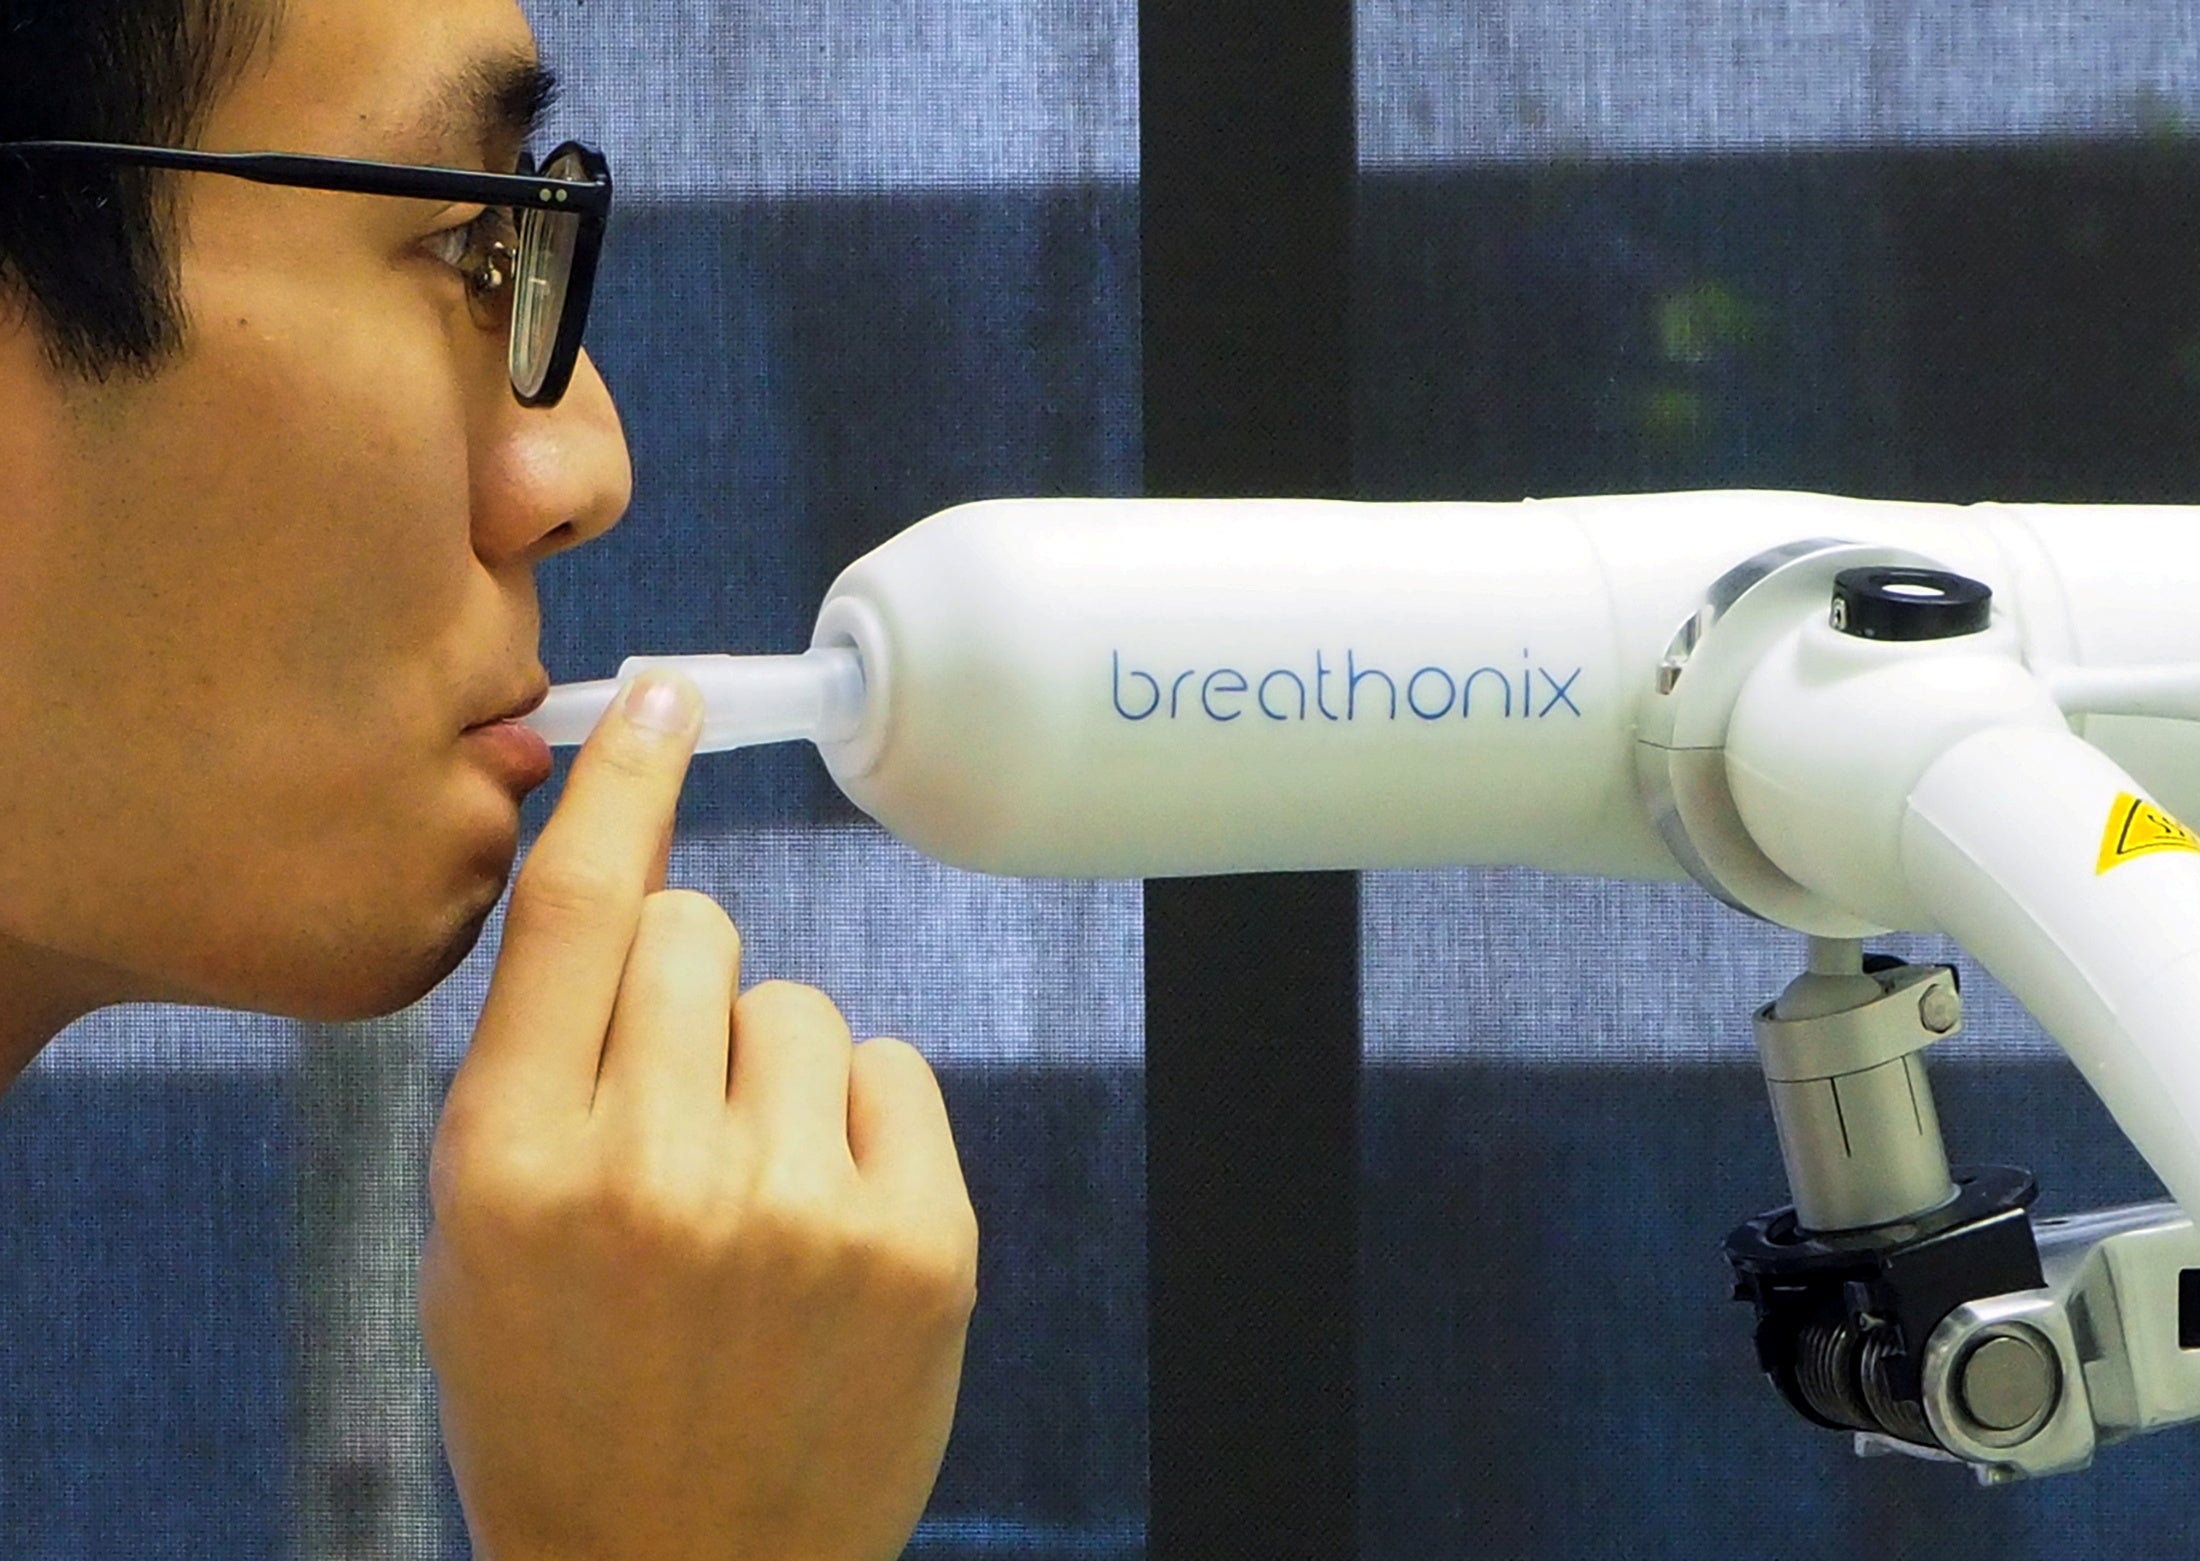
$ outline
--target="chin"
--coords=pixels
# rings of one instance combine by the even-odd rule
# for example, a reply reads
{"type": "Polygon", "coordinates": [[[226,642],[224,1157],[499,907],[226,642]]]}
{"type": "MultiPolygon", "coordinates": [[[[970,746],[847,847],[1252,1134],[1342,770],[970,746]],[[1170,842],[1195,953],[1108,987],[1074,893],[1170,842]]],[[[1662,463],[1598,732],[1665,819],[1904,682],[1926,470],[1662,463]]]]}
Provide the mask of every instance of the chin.
{"type": "Polygon", "coordinates": [[[301,954],[281,975],[270,974],[287,988],[258,995],[247,1002],[223,1004],[312,1023],[347,1024],[383,1019],[412,1007],[448,979],[476,948],[501,893],[501,884],[481,904],[458,908],[455,922],[408,943],[373,937],[345,940],[346,953],[301,954]]]}
{"type": "Polygon", "coordinates": [[[340,850],[271,858],[233,882],[174,895],[200,914],[159,917],[157,934],[139,940],[134,967],[170,976],[179,993],[170,1000],[327,1024],[359,1023],[410,1009],[450,977],[472,955],[509,883],[517,853],[517,809],[506,792],[487,797],[470,786],[410,788],[432,805],[348,831],[340,850]]]}

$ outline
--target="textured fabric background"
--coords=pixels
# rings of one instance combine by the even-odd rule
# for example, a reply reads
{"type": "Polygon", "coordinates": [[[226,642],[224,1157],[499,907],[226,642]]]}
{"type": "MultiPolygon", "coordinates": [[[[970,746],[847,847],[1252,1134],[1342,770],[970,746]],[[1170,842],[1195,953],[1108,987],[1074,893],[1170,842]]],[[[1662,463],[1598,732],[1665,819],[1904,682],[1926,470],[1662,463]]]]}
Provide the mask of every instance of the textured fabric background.
{"type": "MultiPolygon", "coordinates": [[[[1362,0],[1355,439],[1365,496],[1479,498],[1746,483],[1935,498],[2200,499],[2199,157],[2184,127],[2200,99],[2200,7],[1849,0],[1740,5],[1558,0],[1465,6],[1362,0]]],[[[1128,0],[537,1],[537,24],[575,88],[554,129],[602,140],[626,191],[590,339],[629,421],[640,487],[626,526],[542,579],[552,673],[602,676],[631,650],[791,649],[837,567],[931,509],[996,493],[1131,493],[1139,481],[1135,18],[1128,0]]],[[[1726,1300],[1719,1238],[1785,1195],[1745,1017],[1793,972],[1798,946],[1681,888],[1490,874],[1377,874],[1366,882],[1362,1540],[1368,1558],[2051,1557],[2183,1554],[2190,1432],[2113,1449],[2091,1473],[2001,1492],[1908,1460],[1866,1463],[1786,1414],[1751,1368],[1746,1315],[1726,1300]]],[[[411,1015],[334,1035],[241,1016],[137,1008],[77,1026],[0,1113],[0,1555],[463,1555],[408,1342],[419,1142],[485,985],[497,923],[472,961],[411,1015]]],[[[987,1239],[982,1309],[956,1442],[915,1556],[1142,1554],[1145,1462],[1139,896],[1134,885],[1001,884],[928,865],[855,819],[801,752],[706,759],[688,789],[674,879],[721,895],[747,928],[752,973],[820,981],[866,1030],[904,1033],[940,1062],[987,1239]]],[[[2047,1040],[1971,966],[1971,1031],[1935,1060],[1954,1154],[2033,1165],[2054,1209],[2154,1196],[2155,1186],[2047,1040]]]]}
{"type": "Polygon", "coordinates": [[[1424,0],[1358,0],[1360,155],[1365,166],[1393,167],[1590,157],[1698,155],[1751,149],[1991,142],[2047,134],[2111,135],[2172,130],[2200,110],[2200,11],[2160,0],[1958,0],[1485,0],[1472,6],[1424,0]]]}

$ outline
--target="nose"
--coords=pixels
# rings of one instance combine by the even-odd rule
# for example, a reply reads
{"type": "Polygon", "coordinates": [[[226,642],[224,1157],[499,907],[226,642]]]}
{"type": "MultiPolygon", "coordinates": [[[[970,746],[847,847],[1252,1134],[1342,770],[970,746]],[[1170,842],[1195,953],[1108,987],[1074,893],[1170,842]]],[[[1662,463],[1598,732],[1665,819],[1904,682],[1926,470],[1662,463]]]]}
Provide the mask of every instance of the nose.
{"type": "Polygon", "coordinates": [[[566,395],[554,408],[525,409],[506,391],[476,447],[472,508],[475,552],[491,568],[518,562],[532,565],[603,534],[620,521],[632,497],[632,467],[624,432],[609,391],[588,354],[582,352],[566,395]]]}

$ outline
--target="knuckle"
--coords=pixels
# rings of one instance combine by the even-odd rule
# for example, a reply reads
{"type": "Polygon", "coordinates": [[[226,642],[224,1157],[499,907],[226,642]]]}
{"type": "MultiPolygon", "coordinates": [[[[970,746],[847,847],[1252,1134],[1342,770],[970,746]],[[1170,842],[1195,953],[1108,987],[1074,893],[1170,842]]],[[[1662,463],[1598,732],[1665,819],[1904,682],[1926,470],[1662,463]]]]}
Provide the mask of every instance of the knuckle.
{"type": "Polygon", "coordinates": [[[724,908],[708,894],[690,888],[658,890],[644,898],[637,939],[663,942],[684,947],[699,947],[727,958],[738,957],[741,942],[737,928],[724,908]]]}
{"type": "Polygon", "coordinates": [[[846,1036],[847,1025],[839,1009],[830,997],[816,987],[784,980],[771,980],[758,984],[743,995],[740,1001],[750,1015],[760,1015],[780,1024],[824,1029],[846,1036]]]}
{"type": "Polygon", "coordinates": [[[862,1071],[866,1084],[897,1091],[939,1094],[938,1078],[930,1062],[916,1047],[898,1038],[880,1037],[856,1045],[852,1066],[862,1071]]]}
{"type": "Polygon", "coordinates": [[[952,1251],[961,1264],[974,1275],[982,1244],[980,1225],[973,1204],[965,1195],[958,1200],[957,1206],[947,1219],[945,1235],[952,1251]]]}
{"type": "Polygon", "coordinates": [[[456,1245],[472,1250],[492,1250],[554,1234],[563,1227],[582,1191],[568,1158],[522,1138],[482,1137],[463,1142],[439,1139],[431,1170],[431,1205],[436,1219],[456,1245]]]}
{"type": "Polygon", "coordinates": [[[761,1169],[749,1199],[749,1219],[764,1237],[803,1247],[838,1245],[844,1241],[845,1199],[842,1189],[821,1169],[781,1158],[761,1169]]]}
{"type": "Polygon", "coordinates": [[[587,858],[561,855],[548,857],[533,855],[518,874],[507,916],[507,937],[516,924],[537,935],[599,920],[622,896],[619,878],[605,866],[587,858]]]}
{"type": "Polygon", "coordinates": [[[942,1220],[939,1233],[940,1258],[945,1266],[948,1292],[957,1299],[974,1299],[981,1244],[979,1226],[973,1205],[966,1195],[959,1197],[942,1220]]]}
{"type": "Polygon", "coordinates": [[[704,1259],[720,1250],[731,1231],[721,1182],[695,1159],[672,1153],[640,1151],[599,1178],[592,1207],[602,1235],[619,1250],[656,1259],[704,1259]]]}
{"type": "Polygon", "coordinates": [[[965,1321],[975,1308],[977,1276],[976,1244],[974,1238],[966,1242],[948,1221],[940,1229],[919,1233],[903,1231],[873,1244],[870,1265],[875,1284],[900,1308],[932,1318],[950,1321],[965,1321]]]}

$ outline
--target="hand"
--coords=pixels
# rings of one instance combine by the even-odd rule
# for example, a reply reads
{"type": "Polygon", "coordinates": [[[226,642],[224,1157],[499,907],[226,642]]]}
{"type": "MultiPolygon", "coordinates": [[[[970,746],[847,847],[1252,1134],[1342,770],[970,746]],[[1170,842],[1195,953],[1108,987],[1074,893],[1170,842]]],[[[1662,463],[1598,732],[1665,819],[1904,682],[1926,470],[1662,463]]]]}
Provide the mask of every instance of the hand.
{"type": "Polygon", "coordinates": [[[739,996],[740,937],[722,909],[703,894],[662,889],[676,803],[701,722],[694,685],[677,676],[672,732],[652,732],[622,697],[579,753],[566,792],[517,878],[487,1003],[439,1126],[430,1173],[435,1218],[420,1275],[423,1335],[440,1383],[445,1439],[477,1554],[485,1561],[889,1561],[902,1551],[931,1493],[952,1421],[975,1286],[976,1227],[936,1079],[917,1051],[893,1039],[855,1045],[836,1007],[813,989],[772,982],[739,996]]]}

